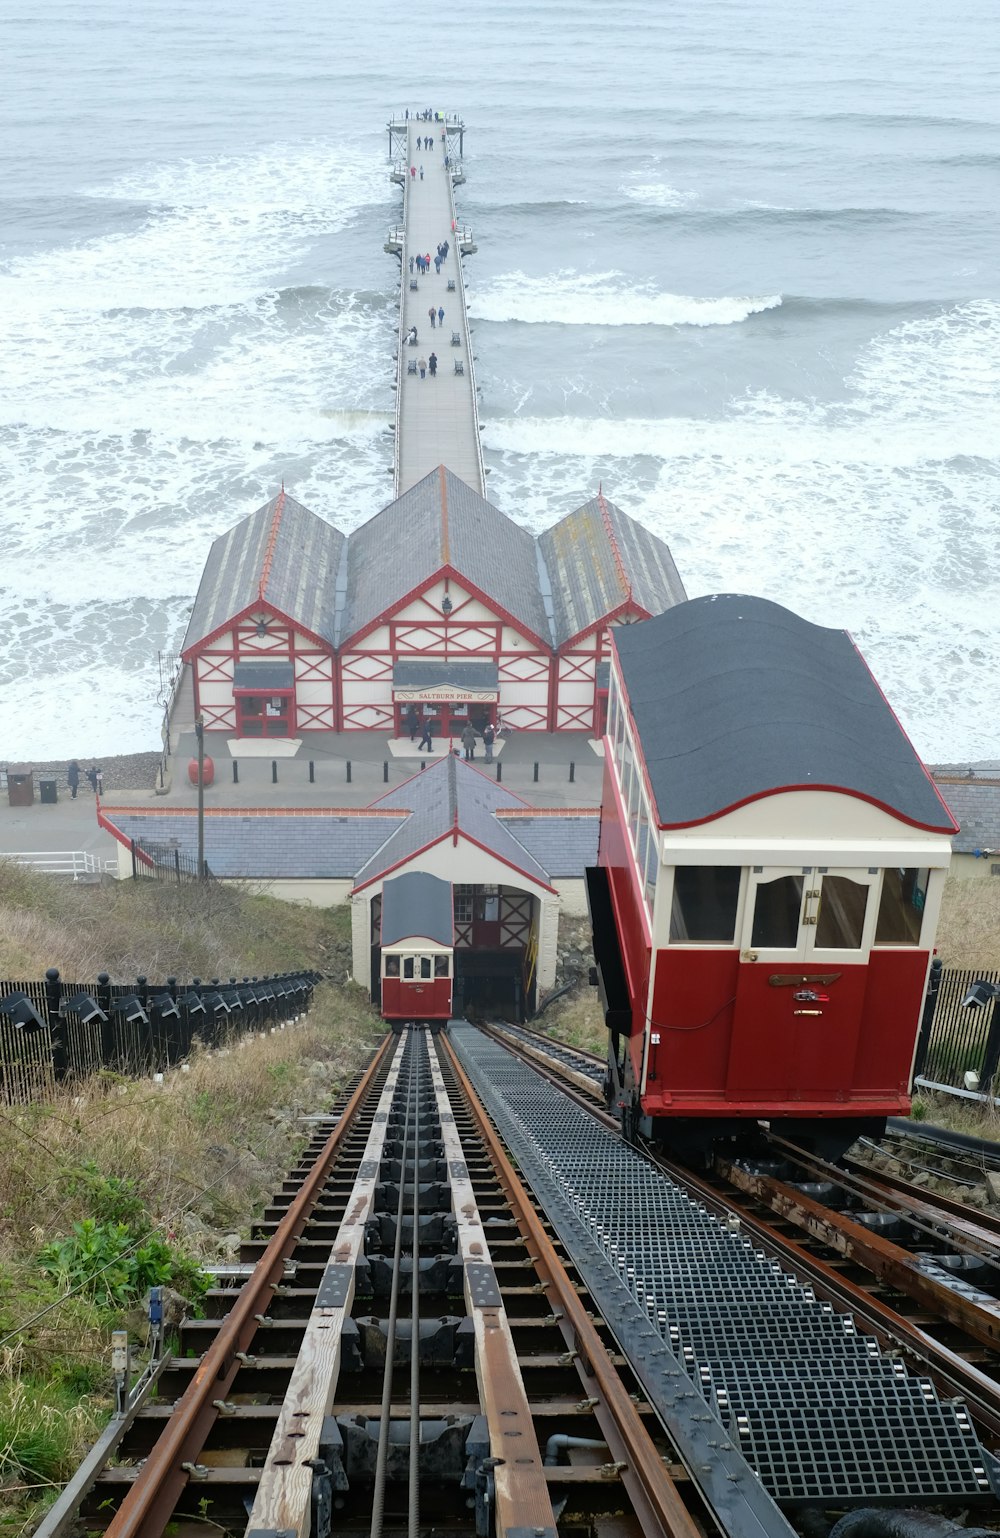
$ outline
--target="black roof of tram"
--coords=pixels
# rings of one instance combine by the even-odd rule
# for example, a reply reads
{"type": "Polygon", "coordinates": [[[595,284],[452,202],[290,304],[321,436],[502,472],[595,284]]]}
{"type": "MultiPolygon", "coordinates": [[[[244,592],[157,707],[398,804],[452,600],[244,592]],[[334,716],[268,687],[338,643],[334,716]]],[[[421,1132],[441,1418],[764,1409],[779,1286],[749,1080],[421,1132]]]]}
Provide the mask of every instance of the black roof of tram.
{"type": "Polygon", "coordinates": [[[909,823],[937,832],[951,833],[955,828],[935,787],[847,631],[816,626],[770,600],[723,593],[690,600],[648,620],[612,632],[661,825],[677,827],[708,821],[734,806],[776,790],[813,786],[832,787],[876,802],[909,823]]]}
{"type": "Polygon", "coordinates": [[[397,944],[407,939],[420,937],[451,947],[454,939],[452,887],[450,882],[426,872],[409,872],[385,881],[382,896],[381,923],[381,943],[383,947],[397,944]]]}

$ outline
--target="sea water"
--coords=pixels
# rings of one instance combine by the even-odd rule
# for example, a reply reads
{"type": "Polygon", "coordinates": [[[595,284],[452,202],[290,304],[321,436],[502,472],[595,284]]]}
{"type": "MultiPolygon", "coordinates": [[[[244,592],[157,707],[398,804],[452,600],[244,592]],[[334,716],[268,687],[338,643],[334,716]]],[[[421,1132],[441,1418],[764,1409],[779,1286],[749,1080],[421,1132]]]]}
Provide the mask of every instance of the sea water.
{"type": "Polygon", "coordinates": [[[280,488],[347,531],[390,500],[397,267],[381,248],[400,201],[388,179],[386,119],[406,106],[461,111],[469,125],[459,209],[480,247],[465,263],[491,500],[536,531],[591,497],[597,488],[669,543],[690,595],[743,590],[780,601],[816,623],[849,627],[921,753],[933,760],[995,756],[1000,639],[998,468],[1000,464],[1000,25],[993,0],[662,0],[312,6],[299,0],[62,0],[7,10],[0,112],[0,520],[0,759],[140,750],[158,742],[158,656],[176,653],[211,541],[280,488]]]}

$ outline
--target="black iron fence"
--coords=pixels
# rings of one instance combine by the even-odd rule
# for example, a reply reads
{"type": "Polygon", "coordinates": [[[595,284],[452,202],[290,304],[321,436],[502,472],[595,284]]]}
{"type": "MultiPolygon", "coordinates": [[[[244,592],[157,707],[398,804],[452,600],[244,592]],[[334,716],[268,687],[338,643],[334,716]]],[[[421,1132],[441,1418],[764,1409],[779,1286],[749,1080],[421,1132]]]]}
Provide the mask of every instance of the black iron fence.
{"type": "Polygon", "coordinates": [[[963,1089],[966,1074],[975,1073],[984,1091],[995,1078],[1000,1064],[1000,1015],[994,988],[1000,993],[1000,971],[942,968],[936,960],[932,966],[930,984],[917,1051],[915,1074],[929,1082],[963,1089]]]}
{"type": "MultiPolygon", "coordinates": [[[[179,882],[198,879],[197,856],[181,851],[177,846],[160,844],[144,839],[132,839],[130,843],[132,877],[179,882]]],[[[210,879],[212,875],[206,861],[204,869],[204,879],[210,879]]]]}
{"type": "Polygon", "coordinates": [[[298,972],[265,977],[180,983],[171,976],[158,985],[138,976],[134,984],[113,984],[105,972],[93,983],[66,983],[54,967],[39,982],[0,981],[0,1101],[19,1104],[42,1097],[55,1086],[103,1069],[129,1076],[143,1076],[162,1071],[187,1057],[196,1039],[213,1048],[237,1036],[287,1024],[307,1010],[319,972],[298,972]]]}

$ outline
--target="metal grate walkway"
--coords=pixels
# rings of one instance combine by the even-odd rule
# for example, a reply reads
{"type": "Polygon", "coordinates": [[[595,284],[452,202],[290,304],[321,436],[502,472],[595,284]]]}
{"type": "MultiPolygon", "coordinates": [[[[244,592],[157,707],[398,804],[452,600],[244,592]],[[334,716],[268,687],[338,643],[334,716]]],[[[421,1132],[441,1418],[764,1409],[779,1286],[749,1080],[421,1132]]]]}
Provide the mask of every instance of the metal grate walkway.
{"type": "Polygon", "coordinates": [[[991,1494],[984,1458],[968,1413],[960,1403],[941,1403],[930,1381],[909,1375],[901,1363],[883,1357],[877,1343],[753,1245],[738,1227],[727,1226],[497,1043],[463,1022],[451,1025],[453,1043],[465,1067],[630,1358],[639,1349],[638,1373],[666,1425],[690,1450],[699,1422],[712,1421],[714,1456],[738,1450],[775,1502],[864,1503],[967,1500],[991,1494]],[[687,1392],[677,1384],[687,1374],[687,1392]]]}

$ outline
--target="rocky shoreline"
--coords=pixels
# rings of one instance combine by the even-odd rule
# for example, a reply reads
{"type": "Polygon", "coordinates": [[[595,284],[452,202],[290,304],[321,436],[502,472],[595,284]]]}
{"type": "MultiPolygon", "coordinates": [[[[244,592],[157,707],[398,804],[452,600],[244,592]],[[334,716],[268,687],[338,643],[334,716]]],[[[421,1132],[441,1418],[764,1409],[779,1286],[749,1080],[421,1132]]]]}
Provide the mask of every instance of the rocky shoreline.
{"type": "Polygon", "coordinates": [[[81,792],[89,792],[89,786],[83,775],[92,766],[101,769],[105,795],[114,790],[152,790],[161,755],[156,752],[128,754],[104,756],[72,755],[56,760],[10,761],[3,765],[10,773],[33,771],[37,775],[56,774],[61,788],[66,785],[66,772],[71,757],[76,756],[81,772],[81,792]]]}

